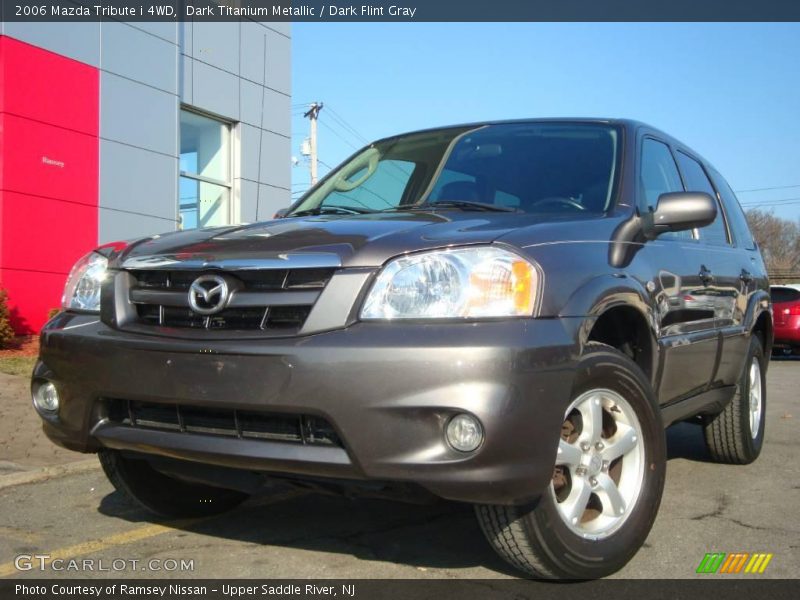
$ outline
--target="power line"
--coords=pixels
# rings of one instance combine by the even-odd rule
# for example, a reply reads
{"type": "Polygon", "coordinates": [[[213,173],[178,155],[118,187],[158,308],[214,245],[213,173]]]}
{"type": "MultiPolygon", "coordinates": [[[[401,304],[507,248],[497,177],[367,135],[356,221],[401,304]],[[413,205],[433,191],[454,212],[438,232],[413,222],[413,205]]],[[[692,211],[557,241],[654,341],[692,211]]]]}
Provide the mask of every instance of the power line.
{"type": "MultiPolygon", "coordinates": [[[[343,135],[342,134],[348,135],[354,137],[360,143],[363,138],[365,144],[369,142],[351,126],[339,116],[334,115],[331,110],[332,123],[341,129],[341,131],[335,129],[327,122],[320,121],[319,124],[324,126],[342,141],[357,151],[360,147],[354,144],[343,135]]],[[[330,109],[327,105],[325,109],[330,109]]]]}
{"type": "Polygon", "coordinates": [[[791,198],[777,199],[773,200],[755,201],[751,201],[743,202],[740,204],[744,207],[774,206],[778,206],[782,205],[800,203],[800,197],[793,197],[791,198]]]}
{"type": "Polygon", "coordinates": [[[777,204],[789,202],[789,203],[794,202],[800,201],[800,198],[787,198],[785,199],[767,200],[743,202],[742,205],[749,205],[754,206],[768,204],[777,204]]]}
{"type": "Polygon", "coordinates": [[[355,150],[360,150],[363,145],[370,142],[360,134],[351,126],[344,121],[341,117],[335,117],[332,111],[330,114],[333,120],[328,123],[320,121],[320,124],[324,126],[343,142],[355,150]],[[355,144],[344,136],[350,136],[358,143],[355,144]],[[338,130],[331,126],[334,125],[338,128],[338,130]]]}
{"type": "Polygon", "coordinates": [[[745,210],[756,210],[776,208],[786,207],[790,207],[800,203],[800,201],[796,202],[779,204],[752,205],[747,205],[741,206],[745,210]]]}
{"type": "MultiPolygon", "coordinates": [[[[394,173],[386,170],[385,174],[404,186],[405,186],[411,174],[404,171],[396,164],[392,160],[385,163],[396,171],[400,173],[401,177],[399,177],[394,173]]],[[[355,150],[361,149],[346,139],[338,132],[326,123],[320,121],[320,124],[324,126],[341,140],[355,150]]],[[[370,143],[353,128],[350,126],[350,130],[344,129],[345,125],[339,122],[333,121],[340,127],[342,127],[345,133],[355,137],[360,137],[364,140],[364,144],[370,143]]],[[[387,200],[380,198],[385,202],[387,200]]]]}
{"type": "Polygon", "coordinates": [[[771,187],[757,188],[741,190],[736,190],[735,194],[736,193],[746,193],[777,190],[796,188],[800,187],[800,184],[794,184],[792,185],[779,186],[771,187]]]}
{"type": "Polygon", "coordinates": [[[332,118],[338,122],[344,129],[349,130],[350,133],[365,144],[369,143],[369,140],[351,125],[333,109],[330,109],[330,114],[332,118]]]}
{"type": "MultiPolygon", "coordinates": [[[[341,141],[349,146],[354,150],[361,150],[360,146],[354,144],[344,136],[346,135],[352,137],[360,144],[367,144],[370,142],[362,135],[340,115],[326,106],[328,110],[325,112],[332,117],[332,123],[342,130],[340,132],[322,119],[318,123],[327,129],[341,141]]],[[[396,169],[405,178],[402,179],[392,172],[386,172],[386,175],[397,181],[404,186],[407,184],[409,174],[400,169],[397,165],[390,161],[388,164],[396,169]]],[[[394,206],[387,199],[371,190],[362,186],[361,189],[377,198],[388,206],[394,206]]],[[[319,163],[331,170],[334,168],[319,159],[319,163]]],[[[367,206],[355,198],[351,199],[366,207],[367,206]]]]}
{"type": "Polygon", "coordinates": [[[342,135],[325,122],[320,120],[319,124],[326,128],[342,141],[348,145],[355,150],[359,150],[359,147],[353,144],[342,136],[342,135]]]}
{"type": "MultiPolygon", "coordinates": [[[[370,140],[365,137],[340,115],[334,110],[330,108],[330,114],[346,132],[353,136],[365,145],[370,144],[370,140]]],[[[386,174],[405,187],[410,176],[410,173],[405,171],[401,168],[393,161],[388,161],[387,164],[391,167],[393,167],[396,172],[400,173],[400,178],[394,173],[387,171],[386,174]]]]}

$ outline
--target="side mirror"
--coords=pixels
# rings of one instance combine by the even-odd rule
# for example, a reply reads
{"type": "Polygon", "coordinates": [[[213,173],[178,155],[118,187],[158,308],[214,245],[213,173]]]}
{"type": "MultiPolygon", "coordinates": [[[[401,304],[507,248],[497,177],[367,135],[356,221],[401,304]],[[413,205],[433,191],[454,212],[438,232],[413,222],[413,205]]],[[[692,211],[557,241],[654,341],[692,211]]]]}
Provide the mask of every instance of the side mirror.
{"type": "Polygon", "coordinates": [[[717,203],[709,194],[700,192],[676,192],[660,194],[655,211],[651,212],[644,216],[644,234],[649,239],[654,239],[662,233],[689,230],[706,226],[713,222],[717,214],[717,203]]]}
{"type": "Polygon", "coordinates": [[[273,219],[280,219],[285,217],[289,211],[291,207],[286,207],[277,210],[273,217],[273,219]]]}

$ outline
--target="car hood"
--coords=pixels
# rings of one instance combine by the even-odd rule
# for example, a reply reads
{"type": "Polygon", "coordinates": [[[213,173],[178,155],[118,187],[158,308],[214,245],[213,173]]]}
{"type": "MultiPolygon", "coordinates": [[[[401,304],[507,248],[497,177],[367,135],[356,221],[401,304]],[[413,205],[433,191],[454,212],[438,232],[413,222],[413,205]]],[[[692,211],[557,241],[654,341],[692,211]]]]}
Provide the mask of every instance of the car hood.
{"type": "Polygon", "coordinates": [[[242,226],[175,232],[143,239],[120,248],[115,257],[117,265],[129,268],[144,268],[149,264],[162,266],[172,261],[188,262],[211,268],[220,261],[245,263],[252,261],[285,258],[286,254],[333,258],[344,267],[376,267],[395,256],[408,252],[458,245],[490,243],[505,234],[535,222],[531,215],[516,213],[486,213],[450,210],[439,212],[406,212],[382,213],[348,216],[319,216],[303,218],[288,218],[242,226]]]}

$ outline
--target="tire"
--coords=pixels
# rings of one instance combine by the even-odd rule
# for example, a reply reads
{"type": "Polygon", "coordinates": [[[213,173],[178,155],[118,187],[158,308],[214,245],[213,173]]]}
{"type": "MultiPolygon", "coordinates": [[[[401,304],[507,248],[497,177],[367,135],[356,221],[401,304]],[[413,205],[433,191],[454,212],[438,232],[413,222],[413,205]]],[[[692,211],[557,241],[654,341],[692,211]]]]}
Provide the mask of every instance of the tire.
{"type": "Polygon", "coordinates": [[[713,461],[728,464],[748,464],[754,461],[759,455],[763,446],[767,400],[765,375],[766,371],[766,362],[761,342],[754,334],[750,339],[747,355],[734,397],[722,412],[704,421],[704,434],[706,445],[713,461]],[[751,403],[759,402],[760,408],[757,415],[751,409],[751,403]],[[758,390],[752,383],[758,383],[758,390]]]}
{"type": "Polygon", "coordinates": [[[151,467],[147,460],[126,457],[116,450],[102,449],[98,454],[103,471],[116,490],[133,502],[159,517],[178,518],[188,518],[215,515],[234,508],[249,497],[246,493],[195,483],[189,483],[163,474],[151,467]]]}
{"type": "Polygon", "coordinates": [[[572,395],[565,416],[553,480],[537,501],[527,506],[476,505],[476,514],[486,537],[501,557],[518,569],[533,577],[551,579],[594,579],[612,574],[625,565],[643,544],[654,522],[662,496],[666,470],[666,450],[665,435],[659,407],[647,377],[632,360],[612,347],[597,343],[589,343],[579,363],[572,395]],[[581,410],[593,404],[602,408],[601,444],[581,440],[594,440],[593,426],[583,425],[581,410]],[[586,509],[568,510],[573,494],[589,483],[591,491],[586,509]],[[605,486],[617,471],[617,491],[626,501],[620,517],[605,486]],[[625,438],[632,447],[618,459],[612,459],[625,438]],[[596,472],[595,450],[604,452],[601,472],[596,472]],[[580,452],[580,462],[568,462],[565,457],[574,457],[580,452]],[[571,512],[580,516],[568,518],[571,512]]]}

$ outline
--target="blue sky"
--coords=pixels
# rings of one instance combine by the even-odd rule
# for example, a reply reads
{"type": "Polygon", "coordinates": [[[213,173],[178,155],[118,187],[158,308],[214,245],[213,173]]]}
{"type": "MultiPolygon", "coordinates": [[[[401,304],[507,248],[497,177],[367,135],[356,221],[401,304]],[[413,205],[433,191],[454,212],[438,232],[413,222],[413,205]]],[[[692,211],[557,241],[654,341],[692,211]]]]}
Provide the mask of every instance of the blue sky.
{"type": "MultiPolygon", "coordinates": [[[[745,207],[759,204],[786,218],[800,219],[800,24],[701,24],[501,23],[337,24],[295,23],[293,27],[293,154],[299,158],[299,146],[309,129],[300,105],[317,99],[327,105],[320,115],[319,158],[333,167],[365,141],[413,129],[471,121],[524,117],[575,116],[629,117],[642,120],[673,134],[714,163],[736,191],[794,185],[798,187],[738,194],[745,207]]],[[[293,169],[293,191],[306,189],[309,171],[303,161],[293,169]]]]}

